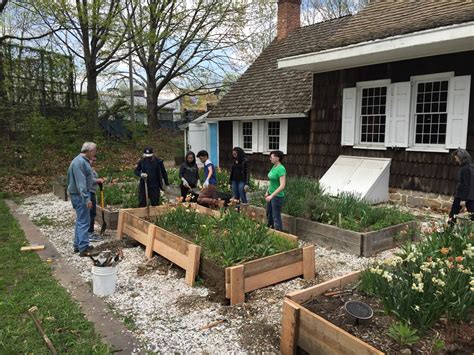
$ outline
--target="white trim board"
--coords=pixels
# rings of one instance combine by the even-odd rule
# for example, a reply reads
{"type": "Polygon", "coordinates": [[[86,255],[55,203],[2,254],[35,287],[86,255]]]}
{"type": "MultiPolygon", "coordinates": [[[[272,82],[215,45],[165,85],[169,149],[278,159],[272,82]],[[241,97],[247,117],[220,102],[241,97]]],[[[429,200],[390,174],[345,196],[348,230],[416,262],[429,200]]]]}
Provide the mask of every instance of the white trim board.
{"type": "Polygon", "coordinates": [[[279,59],[278,64],[278,69],[286,69],[317,72],[316,73],[370,65],[429,56],[474,50],[474,21],[427,30],[354,44],[348,46],[336,48],[279,59]]]}
{"type": "Polygon", "coordinates": [[[304,118],[308,117],[308,113],[290,113],[286,114],[271,114],[265,115],[243,116],[223,117],[211,118],[207,118],[207,121],[237,121],[260,120],[275,120],[279,119],[298,118],[304,118]]]}

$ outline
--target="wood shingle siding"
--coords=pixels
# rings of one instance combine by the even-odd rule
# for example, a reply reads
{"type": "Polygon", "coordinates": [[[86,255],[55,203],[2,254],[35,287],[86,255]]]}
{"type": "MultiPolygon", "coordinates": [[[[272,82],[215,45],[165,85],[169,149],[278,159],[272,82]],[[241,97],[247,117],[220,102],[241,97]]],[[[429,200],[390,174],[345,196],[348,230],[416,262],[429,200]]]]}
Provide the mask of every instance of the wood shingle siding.
{"type": "MultiPolygon", "coordinates": [[[[390,182],[391,187],[446,194],[453,194],[455,185],[455,179],[458,168],[451,160],[451,155],[446,153],[416,152],[407,151],[403,148],[395,149],[388,148],[386,151],[359,149],[355,149],[349,146],[341,147],[341,131],[342,89],[349,87],[355,87],[357,82],[382,79],[391,79],[392,83],[397,82],[410,81],[411,76],[454,71],[456,76],[461,75],[470,75],[474,78],[474,51],[403,61],[317,74],[314,78],[314,99],[310,129],[310,164],[315,167],[308,172],[318,178],[322,176],[337,158],[340,154],[374,157],[392,158],[390,182]]],[[[474,91],[471,87],[467,150],[474,154],[474,91]]]]}

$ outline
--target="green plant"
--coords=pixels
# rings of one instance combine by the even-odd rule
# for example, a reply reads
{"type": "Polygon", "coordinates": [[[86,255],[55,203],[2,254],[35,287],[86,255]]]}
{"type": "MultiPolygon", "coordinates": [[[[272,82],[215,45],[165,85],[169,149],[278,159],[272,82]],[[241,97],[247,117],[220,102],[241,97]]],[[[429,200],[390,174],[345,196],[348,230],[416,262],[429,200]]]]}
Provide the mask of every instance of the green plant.
{"type": "Polygon", "coordinates": [[[411,345],[415,343],[419,340],[419,336],[417,334],[417,330],[409,327],[409,325],[403,322],[397,322],[392,324],[389,329],[387,335],[401,345],[411,345]]]}
{"type": "MultiPolygon", "coordinates": [[[[123,208],[133,208],[138,207],[138,197],[137,190],[138,188],[136,183],[124,183],[120,184],[106,184],[104,187],[104,198],[106,206],[112,206],[119,205],[123,208]]],[[[100,206],[100,195],[97,195],[98,203],[100,206]]]]}
{"type": "Polygon", "coordinates": [[[362,273],[361,278],[361,286],[362,290],[379,298],[387,312],[394,315],[399,319],[417,327],[421,334],[434,324],[442,316],[455,321],[467,320],[469,314],[474,306],[474,278],[472,274],[474,267],[474,250],[471,224],[437,229],[433,227],[428,230],[428,235],[418,244],[408,242],[402,246],[401,251],[382,263],[377,263],[362,273]]]}
{"type": "MultiPolygon", "coordinates": [[[[337,226],[342,228],[360,232],[364,232],[378,230],[398,224],[414,220],[414,217],[410,214],[403,212],[396,208],[372,206],[358,197],[348,194],[341,194],[338,198],[334,198],[325,194],[323,189],[316,180],[304,177],[288,177],[285,192],[285,203],[281,212],[297,217],[309,219],[318,222],[337,226]]],[[[262,206],[266,205],[263,191],[258,199],[256,204],[262,206]]]]}
{"type": "Polygon", "coordinates": [[[438,352],[444,349],[445,345],[444,341],[441,339],[436,339],[433,343],[432,348],[432,352],[438,352]]]}
{"type": "Polygon", "coordinates": [[[191,239],[202,246],[203,254],[220,265],[226,267],[243,262],[289,250],[297,247],[297,242],[288,240],[274,233],[265,226],[247,218],[241,214],[234,211],[229,211],[218,218],[198,213],[191,209],[181,206],[177,206],[155,220],[156,225],[191,239]]]}

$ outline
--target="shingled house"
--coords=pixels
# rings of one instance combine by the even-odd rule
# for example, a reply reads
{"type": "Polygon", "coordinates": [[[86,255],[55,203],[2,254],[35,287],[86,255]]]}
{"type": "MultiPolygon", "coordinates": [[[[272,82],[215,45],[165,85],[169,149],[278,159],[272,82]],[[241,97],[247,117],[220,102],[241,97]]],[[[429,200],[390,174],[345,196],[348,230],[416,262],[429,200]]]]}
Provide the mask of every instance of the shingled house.
{"type": "MultiPolygon", "coordinates": [[[[278,148],[287,154],[285,164],[290,175],[308,175],[320,178],[340,155],[350,155],[391,158],[390,184],[394,198],[403,198],[395,191],[413,195],[422,195],[411,191],[426,192],[432,198],[453,193],[456,170],[449,153],[459,147],[474,151],[474,90],[470,90],[471,78],[474,73],[474,1],[372,1],[357,14],[304,27],[299,26],[300,0],[279,0],[278,5],[278,36],[242,76],[207,118],[218,123],[220,163],[226,167],[232,146],[242,146],[247,152],[255,175],[264,176],[269,168],[268,152],[278,148]]],[[[431,202],[432,207],[441,207],[442,201],[431,202]]],[[[421,203],[422,199],[411,196],[411,201],[421,203]]]]}

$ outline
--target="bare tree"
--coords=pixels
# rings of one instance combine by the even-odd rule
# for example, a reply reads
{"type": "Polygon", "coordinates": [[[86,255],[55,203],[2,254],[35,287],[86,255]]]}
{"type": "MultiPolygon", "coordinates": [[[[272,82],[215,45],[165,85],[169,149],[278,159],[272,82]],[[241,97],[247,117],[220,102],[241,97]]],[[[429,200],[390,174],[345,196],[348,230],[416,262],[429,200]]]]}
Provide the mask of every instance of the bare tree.
{"type": "Polygon", "coordinates": [[[83,61],[87,83],[87,91],[86,95],[88,112],[88,124],[91,135],[97,126],[98,102],[97,77],[112,64],[119,62],[128,56],[129,52],[125,44],[130,40],[127,25],[120,20],[126,8],[133,12],[135,7],[129,5],[132,0],[61,0],[57,1],[51,0],[39,0],[34,2],[36,11],[40,14],[45,24],[51,29],[60,26],[64,29],[54,34],[63,46],[67,47],[67,50],[83,61]]]}
{"type": "Polygon", "coordinates": [[[352,14],[358,11],[368,3],[368,0],[303,0],[302,22],[304,25],[308,25],[352,14]]]}
{"type": "Polygon", "coordinates": [[[150,0],[144,1],[136,0],[136,16],[129,16],[132,20],[132,35],[136,57],[135,61],[141,69],[135,71],[135,76],[147,90],[147,100],[148,122],[152,129],[157,129],[159,125],[158,111],[164,106],[186,95],[209,92],[220,86],[225,73],[230,67],[230,52],[240,38],[239,29],[243,23],[243,17],[245,6],[233,1],[207,0],[182,1],[176,0],[150,0]],[[177,96],[158,105],[158,97],[165,88],[174,90],[177,96]]]}

